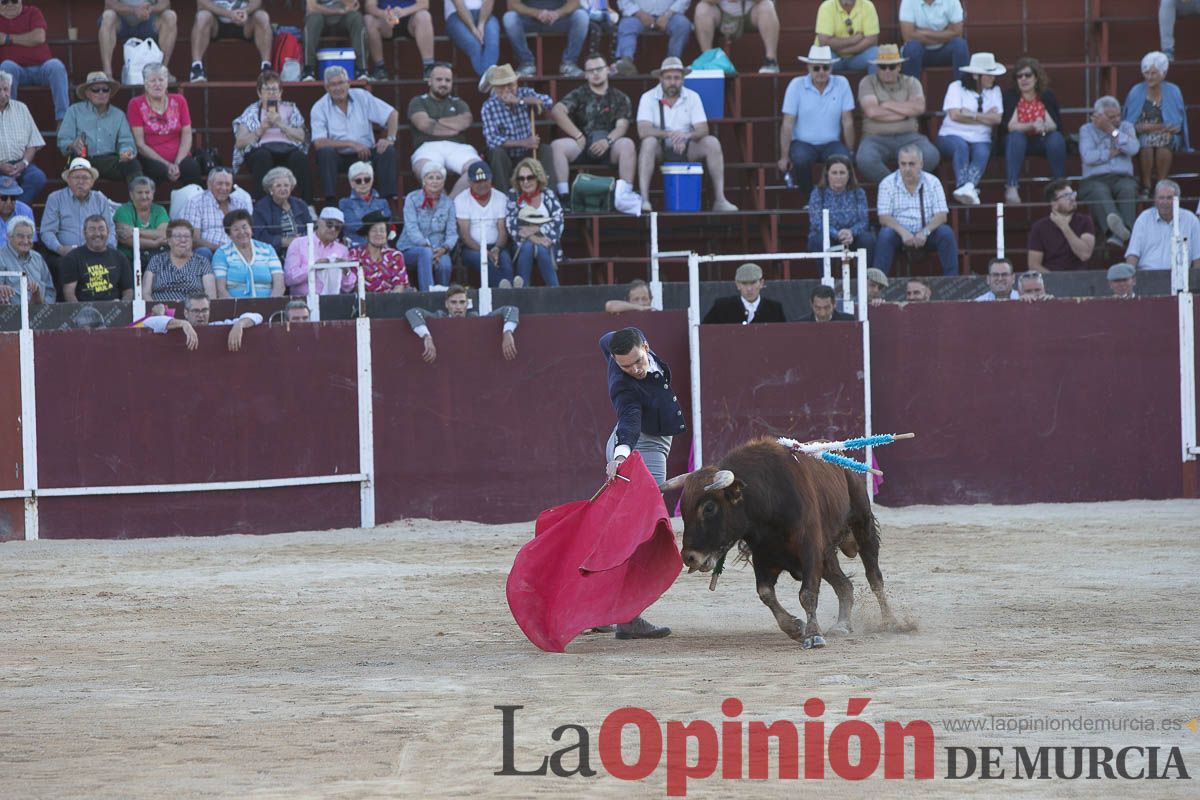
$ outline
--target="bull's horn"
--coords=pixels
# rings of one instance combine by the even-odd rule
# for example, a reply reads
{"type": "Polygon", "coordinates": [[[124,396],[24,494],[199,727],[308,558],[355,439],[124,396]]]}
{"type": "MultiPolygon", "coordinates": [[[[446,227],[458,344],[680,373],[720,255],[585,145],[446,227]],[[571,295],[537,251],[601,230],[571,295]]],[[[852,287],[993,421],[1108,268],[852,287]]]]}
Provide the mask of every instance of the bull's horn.
{"type": "Polygon", "coordinates": [[[687,478],[691,473],[685,473],[672,477],[662,484],[659,485],[660,492],[664,493],[682,488],[687,478]]]}
{"type": "Polygon", "coordinates": [[[726,488],[734,482],[735,478],[734,473],[729,470],[718,470],[715,474],[712,482],[705,487],[705,491],[717,490],[726,488]]]}

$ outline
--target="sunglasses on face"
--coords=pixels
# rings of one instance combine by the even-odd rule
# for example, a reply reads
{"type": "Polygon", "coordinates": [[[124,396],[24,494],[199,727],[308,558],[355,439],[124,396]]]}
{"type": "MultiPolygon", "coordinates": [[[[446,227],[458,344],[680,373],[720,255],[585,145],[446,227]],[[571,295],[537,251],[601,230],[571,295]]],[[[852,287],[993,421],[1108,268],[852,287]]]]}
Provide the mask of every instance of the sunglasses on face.
{"type": "Polygon", "coordinates": [[[524,175],[518,175],[518,181],[523,182],[532,181],[536,181],[536,176],[529,174],[524,175]]]}
{"type": "Polygon", "coordinates": [[[359,184],[371,183],[373,179],[369,177],[359,176],[352,179],[352,183],[359,184]]]}
{"type": "Polygon", "coordinates": [[[19,4],[22,0],[0,0],[0,5],[15,5],[19,4]]]}
{"type": "Polygon", "coordinates": [[[878,70],[888,70],[899,69],[900,64],[876,64],[878,70]]]}
{"type": "Polygon", "coordinates": [[[822,72],[831,70],[831,65],[825,64],[810,64],[809,67],[811,71],[818,72],[822,72]]]}
{"type": "Polygon", "coordinates": [[[1035,75],[1031,72],[1020,72],[1022,73],[1017,73],[1016,77],[1019,79],[1032,79],[1035,75]]]}
{"type": "MultiPolygon", "coordinates": [[[[110,87],[106,85],[102,86],[96,86],[88,87],[88,91],[93,93],[106,94],[110,94],[110,87]]],[[[6,4],[6,0],[0,0],[0,5],[6,4]]]]}

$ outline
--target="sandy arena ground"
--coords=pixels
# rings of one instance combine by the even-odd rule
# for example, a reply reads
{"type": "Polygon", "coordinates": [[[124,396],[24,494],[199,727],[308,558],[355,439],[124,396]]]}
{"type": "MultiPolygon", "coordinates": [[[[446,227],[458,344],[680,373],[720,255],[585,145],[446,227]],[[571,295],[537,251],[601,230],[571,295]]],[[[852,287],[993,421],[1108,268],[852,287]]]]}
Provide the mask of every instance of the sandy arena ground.
{"type": "MultiPolygon", "coordinates": [[[[870,697],[866,721],[926,719],[935,726],[937,780],[867,781],[783,781],[692,780],[688,797],[872,796],[1200,797],[1200,734],[1177,726],[1200,715],[1200,664],[1197,660],[1200,501],[1077,505],[880,509],[884,537],[883,568],[896,609],[920,626],[911,634],[870,632],[877,610],[856,560],[846,565],[859,591],[855,633],[806,652],[781,633],[754,594],[750,569],[732,569],[712,594],[706,576],[682,576],[646,616],[677,631],[668,640],[621,642],[599,635],[580,636],[564,656],[541,653],[526,641],[510,617],[503,590],[508,567],[533,526],[411,521],[371,531],[347,530],[270,536],[111,542],[45,542],[0,544],[0,796],[6,798],[375,797],[664,797],[666,762],[640,784],[607,776],[596,753],[600,726],[606,714],[626,704],[644,707],[660,719],[721,721],[720,701],[733,695],[744,702],[743,721],[803,720],[802,703],[814,695],[827,702],[826,735],[844,718],[847,697],[870,697]],[[946,781],[945,747],[1106,745],[1179,746],[1192,780],[946,781]],[[516,717],[516,767],[527,770],[560,746],[549,735],[556,726],[576,722],[590,730],[592,778],[494,776],[502,759],[500,703],[526,706],[516,717]],[[1019,719],[1169,720],[1176,730],[1046,733],[950,732],[943,722],[992,718],[1019,719]]],[[[779,599],[798,614],[797,585],[783,578],[779,599]]],[[[825,585],[820,616],[826,626],[835,618],[836,599],[825,585]]]]}

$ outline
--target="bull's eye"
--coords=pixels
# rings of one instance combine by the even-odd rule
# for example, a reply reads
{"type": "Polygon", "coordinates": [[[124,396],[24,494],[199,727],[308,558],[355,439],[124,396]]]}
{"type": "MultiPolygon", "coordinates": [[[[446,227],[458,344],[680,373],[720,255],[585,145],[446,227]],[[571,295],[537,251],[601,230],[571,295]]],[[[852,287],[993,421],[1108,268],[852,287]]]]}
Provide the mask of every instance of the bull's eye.
{"type": "Polygon", "coordinates": [[[713,517],[717,512],[717,505],[713,500],[708,500],[701,506],[701,514],[705,517],[713,517]]]}

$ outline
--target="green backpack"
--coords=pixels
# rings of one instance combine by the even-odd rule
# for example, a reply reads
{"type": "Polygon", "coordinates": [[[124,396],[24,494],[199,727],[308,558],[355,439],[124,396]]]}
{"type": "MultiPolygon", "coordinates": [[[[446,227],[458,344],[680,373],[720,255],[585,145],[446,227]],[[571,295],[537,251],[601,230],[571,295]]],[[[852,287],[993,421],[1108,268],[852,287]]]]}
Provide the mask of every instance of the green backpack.
{"type": "Polygon", "coordinates": [[[576,177],[572,185],[570,195],[570,202],[572,213],[597,213],[610,212],[614,210],[613,200],[614,188],[616,182],[614,178],[580,173],[576,177]]]}

